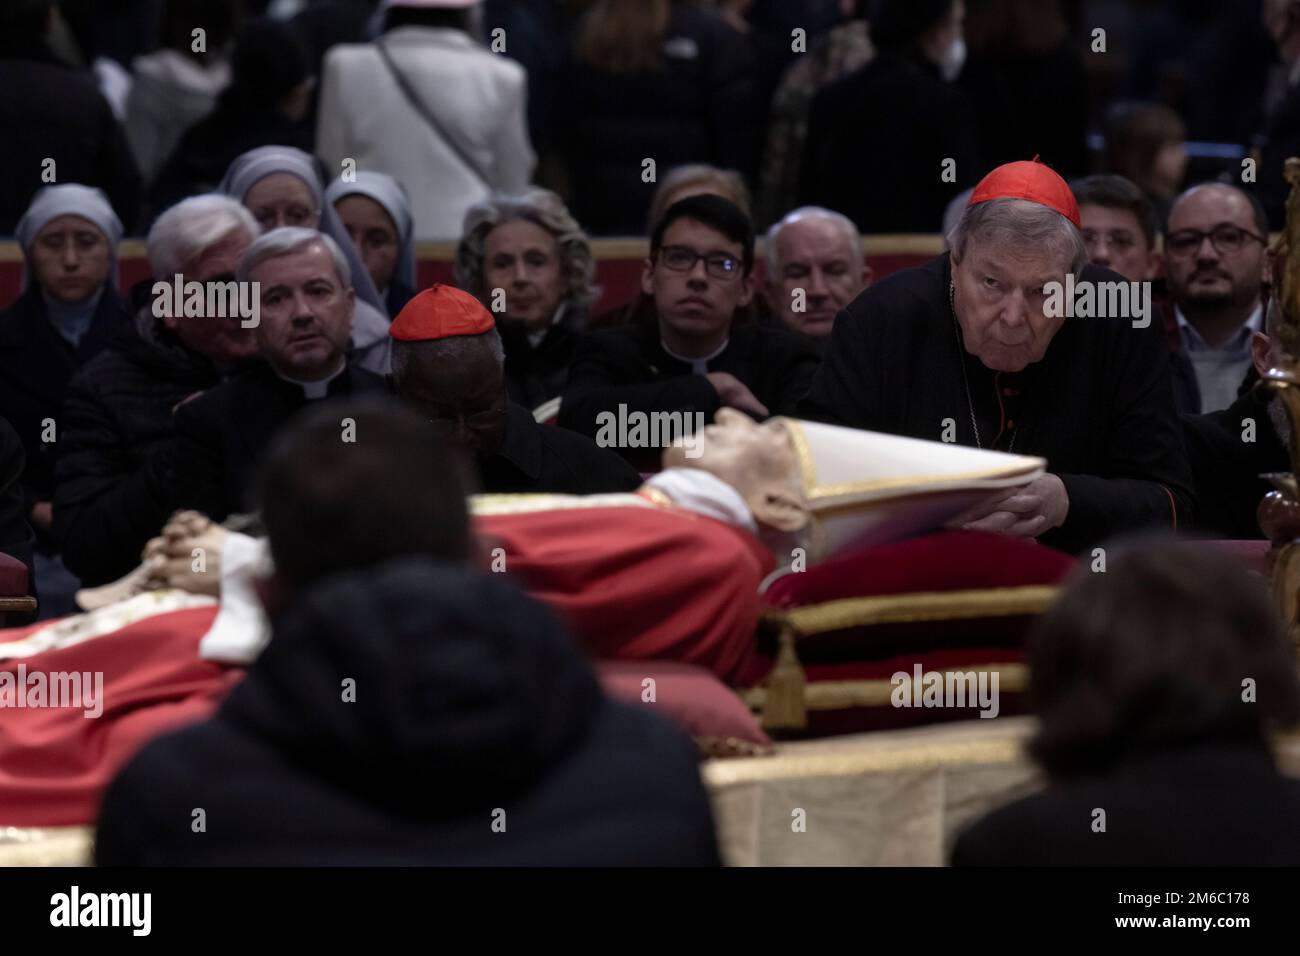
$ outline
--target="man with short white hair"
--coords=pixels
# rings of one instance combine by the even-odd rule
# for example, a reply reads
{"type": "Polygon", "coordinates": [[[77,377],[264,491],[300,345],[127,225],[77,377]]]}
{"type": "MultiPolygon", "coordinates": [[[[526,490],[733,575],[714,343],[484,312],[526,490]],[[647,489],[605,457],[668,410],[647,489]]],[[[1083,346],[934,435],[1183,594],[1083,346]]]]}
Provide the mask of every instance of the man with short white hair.
{"type": "Polygon", "coordinates": [[[836,314],[870,284],[873,271],[864,263],[859,233],[853,222],[843,215],[821,207],[805,206],[792,211],[770,228],[766,237],[766,279],[769,296],[775,310],[787,327],[823,343],[829,340],[836,314]]]}
{"type": "Polygon", "coordinates": [[[1087,264],[1077,204],[1065,181],[1040,162],[1017,162],[998,167],[981,181],[951,237],[951,252],[921,267],[896,273],[864,292],[838,317],[825,360],[800,410],[804,416],[852,427],[1046,458],[1048,474],[981,505],[957,522],[967,528],[1034,537],[1065,550],[1082,551],[1117,533],[1143,527],[1176,527],[1187,522],[1193,495],[1169,378],[1169,358],[1147,297],[1143,308],[1140,290],[1107,284],[1124,282],[1119,274],[1087,264]],[[1086,289],[1094,306],[1107,301],[1106,315],[1085,307],[1086,289]]]}
{"type": "Polygon", "coordinates": [[[176,410],[177,443],[174,476],[174,505],[202,512],[216,522],[252,507],[246,496],[252,474],[270,440],[311,402],[324,398],[390,391],[383,378],[347,360],[356,299],[347,258],[332,238],[311,228],[285,227],[266,232],[251,245],[235,272],[240,285],[247,285],[258,306],[251,322],[262,360],[176,410]]]}
{"type": "Polygon", "coordinates": [[[53,529],[68,568],[87,586],[113,581],[136,566],[145,543],[158,532],[170,513],[171,447],[174,434],[173,409],[182,402],[214,386],[257,355],[253,328],[245,328],[237,316],[208,316],[206,306],[189,312],[170,301],[177,283],[232,283],[237,265],[259,232],[255,219],[239,202],[219,194],[191,197],[163,212],[148,233],[147,248],[155,287],[167,286],[168,293],[147,300],[138,308],[128,334],[87,363],[71,381],[60,422],[53,506],[53,529]]]}

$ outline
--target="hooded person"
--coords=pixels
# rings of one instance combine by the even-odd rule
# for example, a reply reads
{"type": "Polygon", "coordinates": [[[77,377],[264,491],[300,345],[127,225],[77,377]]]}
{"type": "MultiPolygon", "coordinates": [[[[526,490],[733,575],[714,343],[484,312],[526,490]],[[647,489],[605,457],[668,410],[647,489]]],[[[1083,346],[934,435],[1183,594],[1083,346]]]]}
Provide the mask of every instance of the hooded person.
{"type": "Polygon", "coordinates": [[[416,292],[418,280],[415,244],[409,198],[400,182],[387,174],[364,170],[356,172],[351,182],[336,178],[326,189],[325,199],[334,208],[385,301],[387,313],[394,318],[416,292]]]}
{"type": "Polygon", "coordinates": [[[278,146],[266,146],[250,150],[232,162],[218,190],[239,201],[248,208],[264,231],[283,226],[295,226],[316,229],[329,236],[342,249],[351,274],[357,300],[351,341],[359,367],[385,376],[391,370],[386,306],[332,205],[326,201],[318,166],[312,156],[298,149],[278,146]]]}
{"type": "Polygon", "coordinates": [[[1151,304],[1149,284],[1129,283],[1112,271],[1088,265],[1076,202],[1063,178],[1036,161],[1005,164],[980,181],[950,238],[950,251],[923,266],[896,273],[862,293],[837,316],[824,362],[799,410],[804,417],[868,430],[1038,456],[1048,461],[1048,474],[961,517],[962,527],[1033,537],[1066,551],[1082,551],[1121,531],[1141,527],[1175,528],[1186,523],[1193,506],[1192,484],[1170,386],[1169,358],[1151,304]]]}
{"type": "MultiPolygon", "coordinates": [[[[24,255],[21,296],[0,315],[0,408],[21,439],[27,461],[22,481],[26,518],[36,530],[41,563],[55,560],[57,548],[51,535],[54,464],[62,406],[69,381],[77,370],[102,350],[118,335],[125,323],[127,309],[117,290],[117,247],[124,229],[103,192],[77,183],[44,187],[36,196],[16,227],[16,237],[24,255]]],[[[55,577],[66,575],[60,566],[38,566],[38,574],[47,579],[42,589],[49,600],[55,598],[55,577]]],[[[72,610],[70,603],[60,613],[72,610]]]]}
{"type": "Polygon", "coordinates": [[[259,491],[275,569],[258,586],[274,625],[270,643],[212,720],[151,741],[126,767],[104,795],[95,856],[100,865],[716,865],[720,862],[711,815],[691,740],[649,708],[607,699],[559,618],[521,591],[507,576],[471,569],[475,548],[465,502],[468,478],[455,453],[426,421],[398,407],[325,408],[281,439],[269,456],[259,491]],[[218,827],[201,839],[167,821],[189,818],[198,793],[218,827]],[[338,442],[338,419],[347,414],[357,422],[356,443],[338,442]]]}

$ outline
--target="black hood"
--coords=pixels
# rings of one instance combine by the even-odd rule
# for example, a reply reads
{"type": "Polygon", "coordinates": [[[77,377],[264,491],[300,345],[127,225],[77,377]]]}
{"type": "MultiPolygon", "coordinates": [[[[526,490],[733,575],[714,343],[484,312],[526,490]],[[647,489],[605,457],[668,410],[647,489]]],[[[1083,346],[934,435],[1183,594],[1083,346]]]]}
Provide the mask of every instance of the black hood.
{"type": "Polygon", "coordinates": [[[242,725],[296,762],[376,801],[413,808],[461,806],[514,794],[568,754],[581,741],[603,700],[599,686],[558,618],[502,577],[422,558],[403,558],[372,569],[333,576],[310,589],[273,623],[273,639],[222,709],[220,717],[242,725]],[[345,702],[345,681],[355,681],[355,702],[345,702]]]}

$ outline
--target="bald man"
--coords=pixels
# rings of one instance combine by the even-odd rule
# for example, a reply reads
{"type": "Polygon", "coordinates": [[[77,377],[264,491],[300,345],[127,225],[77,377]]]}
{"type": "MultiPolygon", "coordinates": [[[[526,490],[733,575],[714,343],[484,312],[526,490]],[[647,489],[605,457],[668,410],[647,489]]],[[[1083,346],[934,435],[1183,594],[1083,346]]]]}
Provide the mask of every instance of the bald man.
{"type": "Polygon", "coordinates": [[[1176,327],[1173,338],[1175,392],[1180,412],[1193,414],[1220,411],[1233,403],[1251,365],[1251,336],[1263,330],[1262,290],[1266,278],[1268,229],[1266,216],[1259,202],[1234,185],[1211,183],[1192,187],[1176,199],[1169,214],[1165,243],[1167,282],[1176,327]]]}
{"type": "Polygon", "coordinates": [[[829,340],[835,315],[871,283],[872,271],[864,262],[860,236],[853,222],[841,214],[819,207],[802,207],[793,211],[771,227],[767,235],[766,256],[768,293],[776,313],[790,330],[805,334],[821,344],[829,340]]]}

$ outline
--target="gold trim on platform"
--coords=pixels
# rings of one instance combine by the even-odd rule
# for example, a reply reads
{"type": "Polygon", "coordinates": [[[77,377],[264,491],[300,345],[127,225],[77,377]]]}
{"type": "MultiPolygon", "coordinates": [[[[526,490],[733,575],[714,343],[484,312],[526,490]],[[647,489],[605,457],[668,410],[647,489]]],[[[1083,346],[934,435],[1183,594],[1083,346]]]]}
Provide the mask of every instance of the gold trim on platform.
{"type": "Polygon", "coordinates": [[[0,866],[89,866],[93,861],[94,827],[77,825],[60,827],[0,827],[0,866]]]}
{"type": "Polygon", "coordinates": [[[576,495],[550,494],[495,494],[473,495],[470,499],[471,512],[475,516],[489,516],[609,507],[658,507],[655,503],[638,493],[608,493],[604,494],[576,495]]]}
{"type": "Polygon", "coordinates": [[[38,604],[34,597],[26,596],[21,597],[0,597],[0,612],[18,612],[33,611],[37,609],[38,604]]]}
{"type": "MultiPolygon", "coordinates": [[[[805,685],[804,694],[805,707],[809,710],[837,710],[855,707],[869,707],[884,706],[890,702],[894,686],[892,680],[886,679],[840,681],[810,681],[805,685]]],[[[999,677],[999,690],[1022,692],[1028,685],[1028,670],[1024,664],[1005,662],[1001,663],[977,664],[948,668],[935,672],[942,674],[976,672],[997,673],[999,677]]],[[[767,700],[767,687],[761,685],[736,692],[752,710],[762,710],[767,700]]]]}
{"type": "Polygon", "coordinates": [[[847,627],[973,617],[994,617],[1041,613],[1053,603],[1060,589],[1053,585],[1027,585],[1021,586],[940,592],[915,592],[906,594],[848,598],[808,606],[785,609],[773,608],[764,612],[764,617],[788,623],[802,636],[843,629],[847,627]]]}
{"type": "Polygon", "coordinates": [[[968,726],[936,734],[934,728],[920,728],[921,736],[905,731],[886,731],[841,738],[778,745],[774,756],[709,760],[701,768],[704,784],[711,789],[773,780],[848,775],[963,766],[1013,764],[1027,760],[1023,748],[1035,722],[1024,718],[963,721],[968,726]]]}

